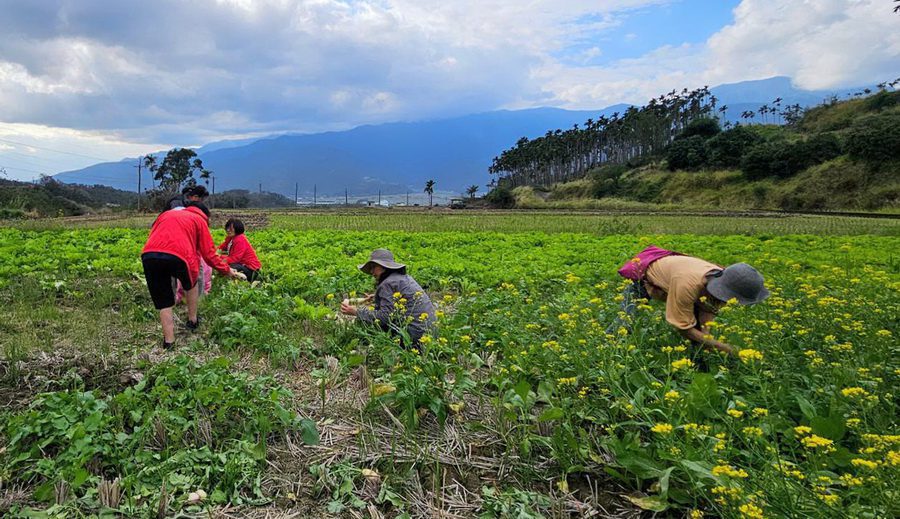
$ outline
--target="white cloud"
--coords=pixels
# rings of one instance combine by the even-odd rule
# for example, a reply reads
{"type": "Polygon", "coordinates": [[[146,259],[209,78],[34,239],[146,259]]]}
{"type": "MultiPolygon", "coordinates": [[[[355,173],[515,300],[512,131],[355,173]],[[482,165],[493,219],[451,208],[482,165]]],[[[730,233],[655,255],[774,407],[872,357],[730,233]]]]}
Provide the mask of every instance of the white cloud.
{"type": "MultiPolygon", "coordinates": [[[[898,18],[882,0],[744,0],[735,10],[735,20],[700,45],[665,46],[637,58],[620,60],[604,66],[571,67],[549,60],[534,69],[536,81],[544,87],[554,105],[572,108],[587,109],[623,101],[638,104],[669,90],[765,78],[778,75],[792,77],[799,88],[814,90],[865,85],[893,79],[900,70],[900,32],[897,28],[898,18]]],[[[528,106],[528,99],[515,101],[511,106],[528,106]]]]}
{"type": "MultiPolygon", "coordinates": [[[[5,17],[0,22],[0,108],[5,121],[121,132],[139,140],[171,140],[174,136],[163,132],[171,125],[209,133],[199,125],[217,113],[238,113],[215,130],[223,137],[245,129],[234,125],[248,120],[252,130],[281,129],[355,124],[396,119],[416,119],[494,109],[515,97],[542,100],[542,86],[534,83],[531,69],[556,51],[617,23],[618,12],[673,0],[569,0],[522,2],[503,0],[297,0],[204,0],[188,3],[171,0],[134,4],[97,4],[77,2],[5,3],[5,17]]],[[[601,49],[593,48],[585,56],[598,56],[601,49]]]]}
{"type": "Polygon", "coordinates": [[[890,75],[900,71],[900,18],[891,12],[891,6],[883,0],[830,0],[798,1],[744,0],[736,10],[734,23],[724,28],[709,40],[709,78],[726,81],[739,77],[766,77],[776,75],[792,76],[799,87],[807,89],[820,89],[858,85],[893,79],[890,75]]]}
{"type": "Polygon", "coordinates": [[[537,81],[545,86],[546,91],[552,96],[551,104],[574,109],[590,109],[620,103],[642,104],[648,100],[674,88],[701,86],[703,81],[698,73],[703,65],[702,48],[685,44],[678,46],[668,46],[660,48],[639,58],[620,60],[610,65],[570,68],[552,62],[534,71],[537,81]]]}
{"type": "Polygon", "coordinates": [[[525,2],[503,0],[217,0],[136,2],[0,1],[0,117],[10,128],[40,133],[39,128],[68,128],[80,135],[82,145],[117,153],[116,143],[130,143],[121,150],[144,150],[161,145],[198,145],[210,140],[283,131],[313,131],[395,120],[424,119],[510,107],[550,105],[590,109],[620,102],[640,103],[670,89],[780,75],[793,76],[801,87],[821,88],[886,80],[900,62],[900,31],[896,31],[897,17],[883,0],[744,0],[735,11],[735,20],[703,44],[664,46],[645,55],[596,66],[597,56],[606,56],[600,34],[625,22],[631,10],[678,2],[673,0],[541,0],[525,2]],[[111,143],[97,142],[98,135],[107,136],[111,143]]]}
{"type": "MultiPolygon", "coordinates": [[[[8,178],[24,179],[29,180],[41,174],[51,174],[66,170],[80,168],[103,160],[116,161],[129,156],[133,157],[167,148],[163,144],[136,144],[120,138],[114,134],[28,124],[13,124],[0,122],[0,166],[6,169],[8,178]]],[[[90,181],[108,180],[97,178],[90,181]]]]}

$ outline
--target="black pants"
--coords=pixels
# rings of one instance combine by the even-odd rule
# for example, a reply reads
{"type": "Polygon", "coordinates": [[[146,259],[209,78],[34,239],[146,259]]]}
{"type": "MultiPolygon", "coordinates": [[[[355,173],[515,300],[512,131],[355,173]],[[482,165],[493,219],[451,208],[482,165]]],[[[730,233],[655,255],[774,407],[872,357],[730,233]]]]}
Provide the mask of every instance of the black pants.
{"type": "Polygon", "coordinates": [[[253,282],[258,278],[259,274],[259,270],[253,270],[246,266],[242,264],[238,263],[231,263],[230,267],[244,274],[247,278],[247,282],[253,282]]]}
{"type": "Polygon", "coordinates": [[[178,280],[186,292],[193,287],[189,274],[187,266],[184,261],[174,255],[156,252],[149,252],[142,255],[142,263],[149,292],[157,310],[174,307],[175,303],[175,285],[174,280],[178,280]]]}

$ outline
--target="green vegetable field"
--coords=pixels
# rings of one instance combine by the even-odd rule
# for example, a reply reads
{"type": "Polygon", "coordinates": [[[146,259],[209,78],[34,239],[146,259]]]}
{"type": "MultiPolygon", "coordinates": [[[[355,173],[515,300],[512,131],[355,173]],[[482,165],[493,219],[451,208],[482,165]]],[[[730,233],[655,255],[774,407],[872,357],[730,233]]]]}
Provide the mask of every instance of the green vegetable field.
{"type": "Polygon", "coordinates": [[[212,292],[201,301],[199,332],[179,331],[175,351],[159,349],[159,323],[144,282],[139,255],[148,231],[141,221],[78,228],[61,225],[0,228],[0,515],[14,517],[160,516],[409,517],[632,517],[658,512],[664,517],[887,517],[900,515],[900,438],[898,401],[900,314],[900,221],[833,217],[738,218],[496,214],[455,219],[441,215],[377,213],[314,215],[278,213],[261,229],[248,225],[247,234],[263,264],[263,281],[257,286],[215,278],[212,292]],[[711,333],[742,349],[735,358],[695,350],[665,323],[662,303],[642,302],[630,327],[617,325],[623,285],[615,270],[651,243],[724,265],[745,260],[762,272],[773,295],[759,306],[725,306],[711,333]],[[438,325],[418,349],[402,349],[390,335],[335,316],[342,299],[373,291],[372,280],[355,269],[377,247],[390,248],[437,304],[438,325]]]}

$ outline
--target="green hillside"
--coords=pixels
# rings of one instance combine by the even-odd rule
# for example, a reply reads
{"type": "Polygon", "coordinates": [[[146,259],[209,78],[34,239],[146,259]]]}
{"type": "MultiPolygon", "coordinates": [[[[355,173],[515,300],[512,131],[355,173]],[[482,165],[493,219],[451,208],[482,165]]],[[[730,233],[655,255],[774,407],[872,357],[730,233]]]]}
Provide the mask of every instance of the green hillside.
{"type": "MultiPolygon", "coordinates": [[[[137,195],[133,192],[125,191],[102,185],[89,186],[59,182],[49,177],[45,177],[36,184],[0,179],[0,219],[38,218],[52,216],[73,216],[89,214],[100,214],[137,209],[137,195]]],[[[280,194],[268,192],[257,193],[244,190],[229,190],[212,196],[206,201],[211,207],[234,208],[264,208],[289,207],[294,205],[294,201],[280,194]]],[[[141,209],[145,211],[158,212],[163,208],[171,195],[162,193],[155,196],[142,197],[141,209]]]]}
{"type": "Polygon", "coordinates": [[[624,165],[609,165],[593,169],[582,179],[545,187],[516,187],[513,191],[517,207],[711,209],[848,210],[875,210],[892,211],[900,209],[900,92],[884,91],[866,98],[831,103],[810,109],[789,125],[738,125],[722,131],[715,119],[706,118],[693,121],[662,153],[624,165]]]}
{"type": "Polygon", "coordinates": [[[115,211],[135,207],[137,198],[136,194],[100,185],[89,186],[65,184],[44,176],[41,182],[36,184],[0,179],[0,218],[10,218],[52,216],[66,216],[115,211]]]}

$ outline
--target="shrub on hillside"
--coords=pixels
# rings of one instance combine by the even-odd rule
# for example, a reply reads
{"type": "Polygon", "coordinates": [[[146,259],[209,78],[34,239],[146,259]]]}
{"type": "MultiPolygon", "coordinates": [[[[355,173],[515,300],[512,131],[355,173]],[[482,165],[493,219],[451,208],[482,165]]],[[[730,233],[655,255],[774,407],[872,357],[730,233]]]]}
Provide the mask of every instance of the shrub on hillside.
{"type": "Polygon", "coordinates": [[[618,195],[621,189],[621,182],[622,176],[630,169],[624,165],[607,165],[596,170],[591,174],[591,178],[592,185],[591,190],[593,198],[601,198],[618,195]]]}
{"type": "Polygon", "coordinates": [[[675,140],[666,150],[666,160],[668,165],[668,169],[672,171],[679,170],[696,170],[706,165],[708,158],[706,139],[700,135],[692,135],[692,136],[675,140]]]}
{"type": "Polygon", "coordinates": [[[805,169],[810,166],[819,164],[835,158],[842,154],[842,144],[835,134],[830,133],[816,134],[804,141],[797,142],[793,146],[796,151],[796,154],[803,163],[800,169],[805,169]]]}
{"type": "Polygon", "coordinates": [[[25,212],[19,209],[15,209],[0,207],[0,220],[7,219],[19,219],[25,217],[25,212]]]}
{"type": "Polygon", "coordinates": [[[818,134],[806,140],[789,143],[783,140],[769,141],[755,145],[746,153],[741,161],[741,168],[747,178],[751,180],[756,180],[773,176],[784,178],[792,176],[807,168],[835,158],[841,154],[841,146],[837,138],[831,134],[818,134]]]}
{"type": "Polygon", "coordinates": [[[511,189],[505,186],[500,186],[493,189],[484,197],[486,202],[492,207],[506,209],[513,208],[515,205],[515,197],[513,194],[511,189]]]}
{"type": "Polygon", "coordinates": [[[857,120],[848,132],[846,142],[846,150],[851,158],[865,162],[871,165],[878,165],[883,162],[900,159],[900,113],[885,113],[863,117],[857,120]]]}
{"type": "Polygon", "coordinates": [[[699,136],[705,139],[710,138],[720,133],[721,129],[717,120],[713,118],[702,118],[691,121],[676,138],[676,140],[686,139],[695,136],[699,136]]]}
{"type": "Polygon", "coordinates": [[[900,91],[894,91],[890,92],[886,91],[881,91],[869,97],[864,100],[864,106],[867,111],[880,111],[895,106],[900,105],[900,91]]]}
{"type": "Polygon", "coordinates": [[[86,213],[88,208],[67,198],[52,195],[40,185],[32,185],[20,183],[0,186],[0,207],[4,207],[9,209],[36,213],[41,216],[63,216],[80,215],[86,213]]]}
{"type": "Polygon", "coordinates": [[[735,168],[739,166],[744,155],[755,145],[759,144],[763,139],[758,133],[744,126],[737,126],[726,131],[720,133],[711,138],[707,143],[709,165],[715,168],[735,168]]]}

